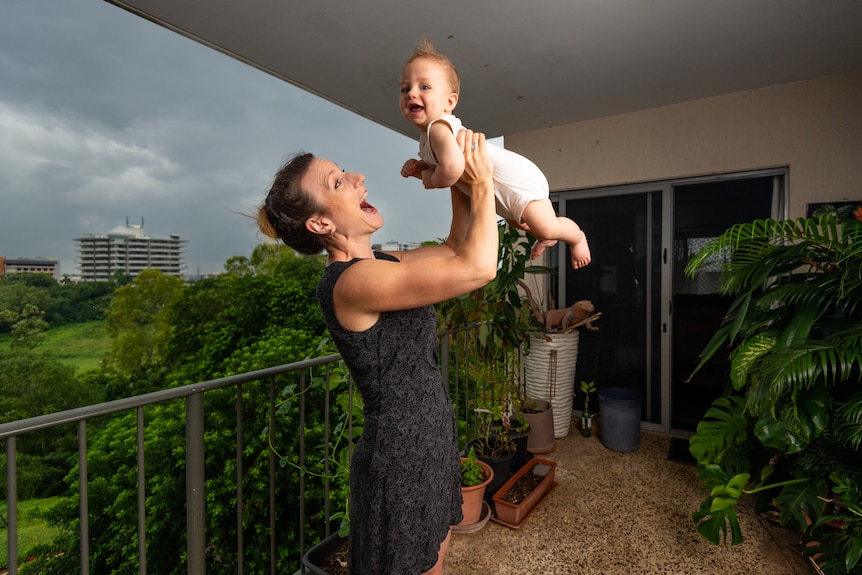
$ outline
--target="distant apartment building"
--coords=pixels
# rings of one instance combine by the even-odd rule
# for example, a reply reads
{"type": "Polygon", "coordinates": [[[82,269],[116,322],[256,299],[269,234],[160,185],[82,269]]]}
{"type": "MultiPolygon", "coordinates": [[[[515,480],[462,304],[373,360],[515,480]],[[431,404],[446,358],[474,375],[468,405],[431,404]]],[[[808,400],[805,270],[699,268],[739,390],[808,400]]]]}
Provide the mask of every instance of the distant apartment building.
{"type": "Polygon", "coordinates": [[[4,257],[0,257],[0,276],[8,274],[19,273],[43,273],[51,275],[55,279],[59,279],[60,266],[58,260],[45,258],[23,258],[9,259],[4,257]]]}
{"type": "Polygon", "coordinates": [[[407,251],[421,247],[421,243],[415,242],[409,242],[403,243],[395,240],[391,240],[383,243],[372,244],[372,249],[378,251],[407,251]]]}
{"type": "Polygon", "coordinates": [[[186,266],[183,262],[183,247],[186,242],[180,239],[179,235],[170,235],[166,238],[150,237],[144,232],[143,219],[140,225],[135,224],[116,227],[105,235],[86,234],[82,237],[76,239],[80,276],[82,281],[106,281],[119,271],[134,276],[146,269],[154,269],[171,276],[182,277],[186,266]]]}

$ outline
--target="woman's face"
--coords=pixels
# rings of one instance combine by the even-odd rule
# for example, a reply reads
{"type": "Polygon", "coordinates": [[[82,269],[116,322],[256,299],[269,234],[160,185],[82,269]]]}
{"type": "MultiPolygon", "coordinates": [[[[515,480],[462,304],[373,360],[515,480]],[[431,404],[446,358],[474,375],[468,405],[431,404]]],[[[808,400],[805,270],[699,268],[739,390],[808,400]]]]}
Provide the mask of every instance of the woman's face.
{"type": "Polygon", "coordinates": [[[345,172],[334,163],[322,158],[314,158],[301,182],[302,188],[312,193],[328,219],[334,224],[335,230],[344,233],[366,228],[375,231],[383,225],[383,219],[375,207],[366,201],[367,191],[364,185],[365,178],[362,174],[345,172]]]}

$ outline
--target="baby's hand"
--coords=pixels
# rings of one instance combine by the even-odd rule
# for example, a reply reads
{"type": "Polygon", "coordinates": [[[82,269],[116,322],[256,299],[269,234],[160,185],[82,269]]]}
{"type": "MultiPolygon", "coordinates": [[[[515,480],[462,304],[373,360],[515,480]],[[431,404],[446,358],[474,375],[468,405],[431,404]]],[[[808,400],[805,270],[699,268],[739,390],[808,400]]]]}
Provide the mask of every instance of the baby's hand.
{"type": "Polygon", "coordinates": [[[422,178],[422,164],[425,163],[415,159],[408,159],[404,164],[401,170],[401,175],[406,178],[411,177],[422,178]]]}

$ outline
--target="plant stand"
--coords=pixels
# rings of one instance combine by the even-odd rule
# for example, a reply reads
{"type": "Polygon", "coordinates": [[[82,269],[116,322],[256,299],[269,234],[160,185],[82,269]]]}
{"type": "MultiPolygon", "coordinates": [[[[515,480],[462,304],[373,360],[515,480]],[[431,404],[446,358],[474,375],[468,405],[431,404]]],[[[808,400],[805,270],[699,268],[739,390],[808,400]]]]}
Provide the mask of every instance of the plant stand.
{"type": "Polygon", "coordinates": [[[571,425],[572,403],[578,351],[579,332],[575,330],[570,332],[555,334],[545,334],[544,338],[531,337],[529,353],[524,355],[525,384],[527,395],[532,398],[548,400],[552,406],[555,438],[567,437],[571,425]]]}
{"type": "Polygon", "coordinates": [[[492,520],[508,527],[516,529],[527,519],[532,512],[547,496],[557,485],[554,479],[557,462],[535,457],[517,473],[513,475],[493,497],[495,509],[495,515],[492,520]],[[541,482],[522,500],[516,504],[505,500],[504,496],[521,478],[535,469],[535,473],[543,476],[541,482]]]}

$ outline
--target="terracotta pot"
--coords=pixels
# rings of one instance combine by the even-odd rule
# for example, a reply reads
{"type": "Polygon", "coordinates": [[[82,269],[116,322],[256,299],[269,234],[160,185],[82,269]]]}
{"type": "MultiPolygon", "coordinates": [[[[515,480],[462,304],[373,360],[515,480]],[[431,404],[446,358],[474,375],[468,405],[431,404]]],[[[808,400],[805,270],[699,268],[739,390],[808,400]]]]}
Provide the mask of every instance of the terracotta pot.
{"type": "Polygon", "coordinates": [[[510,527],[517,528],[556,485],[554,481],[557,462],[535,457],[509,479],[493,496],[496,516],[492,520],[510,527]],[[518,504],[514,504],[503,499],[504,496],[515,483],[524,475],[535,468],[539,472],[543,472],[544,477],[537,487],[518,504]]]}
{"type": "MultiPolygon", "coordinates": [[[[481,460],[476,461],[482,467],[485,478],[485,481],[479,485],[467,487],[461,486],[462,500],[462,508],[463,520],[456,525],[461,526],[472,525],[480,520],[482,513],[482,508],[486,486],[490,484],[494,477],[494,473],[490,466],[481,460]]],[[[463,463],[468,458],[462,457],[461,462],[463,463]]]]}
{"type": "Polygon", "coordinates": [[[527,450],[531,453],[541,454],[550,452],[554,450],[556,442],[554,431],[553,410],[549,401],[538,399],[528,399],[527,404],[535,404],[535,408],[538,413],[531,413],[523,412],[523,417],[530,426],[530,433],[528,437],[527,450]]]}

